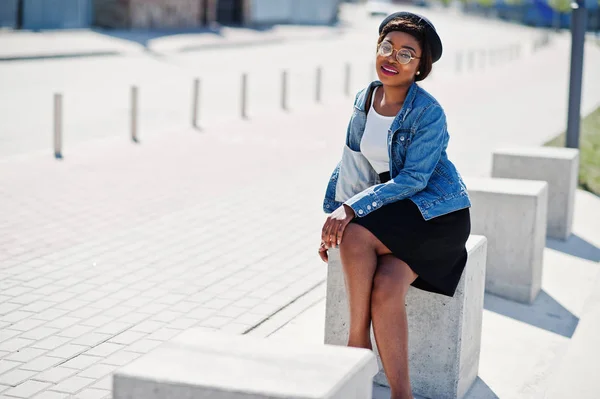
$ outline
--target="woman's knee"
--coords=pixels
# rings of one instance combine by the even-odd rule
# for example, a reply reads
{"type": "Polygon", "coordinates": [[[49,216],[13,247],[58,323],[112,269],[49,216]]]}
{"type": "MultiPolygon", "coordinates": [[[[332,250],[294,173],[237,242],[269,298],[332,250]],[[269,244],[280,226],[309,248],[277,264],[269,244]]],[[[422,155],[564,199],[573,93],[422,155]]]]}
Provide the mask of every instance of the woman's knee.
{"type": "Polygon", "coordinates": [[[374,306],[392,300],[402,302],[407,294],[410,284],[415,280],[417,276],[406,263],[392,255],[384,255],[379,258],[378,266],[374,278],[372,293],[372,302],[374,306]]]}
{"type": "Polygon", "coordinates": [[[342,240],[340,244],[340,251],[361,251],[373,246],[372,243],[372,233],[367,229],[360,225],[353,223],[349,223],[345,228],[342,240]]]}

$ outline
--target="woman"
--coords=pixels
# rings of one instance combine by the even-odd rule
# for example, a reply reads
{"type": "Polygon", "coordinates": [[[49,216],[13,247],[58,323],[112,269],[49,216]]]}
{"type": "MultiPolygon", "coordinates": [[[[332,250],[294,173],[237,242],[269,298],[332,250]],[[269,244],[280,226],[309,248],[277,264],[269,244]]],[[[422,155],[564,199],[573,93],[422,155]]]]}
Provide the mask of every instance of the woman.
{"type": "Polygon", "coordinates": [[[470,201],[464,184],[454,165],[448,160],[446,149],[449,139],[444,111],[434,98],[415,83],[427,77],[442,54],[441,41],[433,25],[426,18],[406,12],[389,15],[380,25],[376,62],[378,79],[356,95],[353,114],[350,120],[342,159],[331,176],[324,202],[324,212],[330,213],[322,229],[320,256],[326,262],[328,249],[339,245],[350,309],[349,346],[372,349],[370,338],[371,321],[386,375],[390,384],[393,399],[412,398],[408,366],[408,337],[405,298],[409,286],[444,295],[453,296],[467,260],[465,245],[470,233],[470,201]]]}

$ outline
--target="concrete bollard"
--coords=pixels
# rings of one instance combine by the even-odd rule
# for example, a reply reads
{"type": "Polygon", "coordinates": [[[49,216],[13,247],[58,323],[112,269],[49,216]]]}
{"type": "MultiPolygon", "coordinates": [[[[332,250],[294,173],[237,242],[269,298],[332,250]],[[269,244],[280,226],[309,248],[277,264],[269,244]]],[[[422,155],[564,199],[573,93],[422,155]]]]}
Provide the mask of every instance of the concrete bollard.
{"type": "MultiPolygon", "coordinates": [[[[406,305],[409,329],[409,351],[410,377],[414,394],[437,399],[458,399],[463,397],[475,380],[478,373],[486,265],[487,242],[485,237],[471,236],[467,244],[467,248],[469,255],[466,267],[453,298],[426,292],[411,287],[406,299],[406,305]]],[[[339,250],[331,249],[329,253],[327,285],[325,344],[347,345],[349,321],[349,313],[339,250]]],[[[374,338],[371,338],[379,361],[380,371],[375,378],[376,383],[388,386],[374,338]]]]}
{"type": "Polygon", "coordinates": [[[286,398],[309,399],[372,399],[373,377],[377,372],[377,361],[370,350],[322,345],[294,345],[274,339],[263,339],[245,335],[235,335],[191,329],[116,372],[113,376],[113,399],[167,399],[200,398],[227,399],[282,399],[286,398]]]}
{"type": "Polygon", "coordinates": [[[316,79],[315,86],[315,99],[317,103],[320,103],[322,99],[322,67],[318,66],[316,70],[315,79],[316,79]]]}
{"type": "Polygon", "coordinates": [[[350,96],[351,94],[351,64],[346,62],[345,69],[344,89],[344,93],[346,97],[350,96]]]}
{"type": "Polygon", "coordinates": [[[463,55],[462,52],[458,52],[456,55],[456,70],[459,74],[462,70],[463,55]]]}
{"type": "Polygon", "coordinates": [[[246,73],[244,73],[241,77],[241,89],[240,96],[241,118],[244,119],[248,119],[247,110],[247,90],[248,78],[246,73]]]}
{"type": "Polygon", "coordinates": [[[488,240],[488,257],[486,275],[486,291],[508,299],[524,303],[532,303],[541,289],[543,256],[547,218],[548,187],[547,182],[489,178],[464,178],[472,202],[471,215],[472,233],[486,236],[488,240]]]}
{"type": "Polygon", "coordinates": [[[137,86],[131,86],[131,115],[130,122],[131,134],[131,138],[133,142],[137,143],[139,142],[138,135],[138,90],[137,86]]]}
{"type": "Polygon", "coordinates": [[[287,101],[288,97],[288,74],[287,70],[283,70],[285,71],[282,71],[281,86],[281,104],[282,110],[288,110],[288,105],[287,101]]]}
{"type": "Polygon", "coordinates": [[[63,125],[62,120],[62,114],[63,110],[62,103],[62,94],[56,93],[54,96],[54,130],[53,134],[54,142],[54,155],[56,159],[63,159],[62,150],[62,129],[63,125]]]}
{"type": "Polygon", "coordinates": [[[577,187],[579,164],[579,150],[566,148],[538,147],[526,148],[499,149],[493,153],[492,177],[544,181],[548,182],[548,199],[547,236],[558,239],[565,240],[571,235],[573,219],[575,196],[575,191],[577,187]]]}
{"type": "Polygon", "coordinates": [[[192,104],[192,126],[195,128],[199,128],[199,122],[198,124],[199,116],[199,108],[200,86],[200,80],[196,78],[193,85],[192,104]]]}

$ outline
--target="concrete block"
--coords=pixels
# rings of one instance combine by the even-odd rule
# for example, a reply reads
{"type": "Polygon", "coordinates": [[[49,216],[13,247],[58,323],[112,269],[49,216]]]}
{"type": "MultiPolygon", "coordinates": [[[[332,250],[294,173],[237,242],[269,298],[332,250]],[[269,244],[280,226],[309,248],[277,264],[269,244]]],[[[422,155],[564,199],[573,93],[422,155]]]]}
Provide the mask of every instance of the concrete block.
{"type": "Polygon", "coordinates": [[[233,335],[194,329],[190,329],[118,371],[113,375],[113,399],[186,399],[201,398],[224,399],[277,399],[281,398],[314,399],[355,399],[372,398],[373,377],[377,372],[377,364],[374,354],[368,350],[321,345],[294,345],[274,339],[268,340],[250,336],[233,335]]]}
{"type": "Polygon", "coordinates": [[[486,291],[508,299],[524,303],[532,303],[541,289],[541,284],[546,227],[548,186],[546,182],[508,179],[482,178],[466,178],[465,180],[472,204],[471,213],[472,233],[486,236],[488,240],[488,254],[486,276],[486,291]]]}
{"type": "Polygon", "coordinates": [[[565,240],[571,235],[572,229],[575,195],[578,180],[579,160],[579,151],[575,149],[563,148],[539,147],[529,148],[500,149],[493,153],[492,177],[544,181],[548,182],[548,199],[547,236],[558,239],[565,240]]]}
{"type": "MultiPolygon", "coordinates": [[[[406,305],[409,328],[409,354],[410,376],[414,394],[429,398],[440,399],[458,399],[463,397],[475,380],[478,373],[485,278],[487,242],[485,237],[471,235],[466,246],[470,257],[453,298],[427,292],[411,287],[406,300],[406,305]]],[[[342,268],[338,250],[332,249],[329,253],[326,307],[325,344],[347,345],[349,315],[342,268]]],[[[372,335],[372,340],[379,364],[380,371],[374,380],[379,384],[388,385],[381,363],[375,340],[372,335]]]]}

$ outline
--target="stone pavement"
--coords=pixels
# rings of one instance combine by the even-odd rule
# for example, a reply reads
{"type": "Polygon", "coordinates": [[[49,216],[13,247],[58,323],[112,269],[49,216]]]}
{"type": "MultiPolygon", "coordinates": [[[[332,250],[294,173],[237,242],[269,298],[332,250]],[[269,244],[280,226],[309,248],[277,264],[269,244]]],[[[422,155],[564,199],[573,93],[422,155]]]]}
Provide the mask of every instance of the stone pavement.
{"type": "Polygon", "coordinates": [[[327,118],[318,129],[307,129],[306,123],[320,113],[319,109],[310,114],[276,118],[265,123],[236,124],[211,135],[189,130],[147,139],[139,146],[112,140],[84,147],[61,163],[41,154],[24,156],[0,163],[0,209],[4,210],[0,232],[0,397],[53,397],[100,398],[109,396],[110,372],[187,328],[194,326],[245,333],[323,281],[325,270],[316,252],[322,216],[320,204],[327,176],[322,173],[332,160],[322,131],[343,131],[343,118],[327,118]]]}

